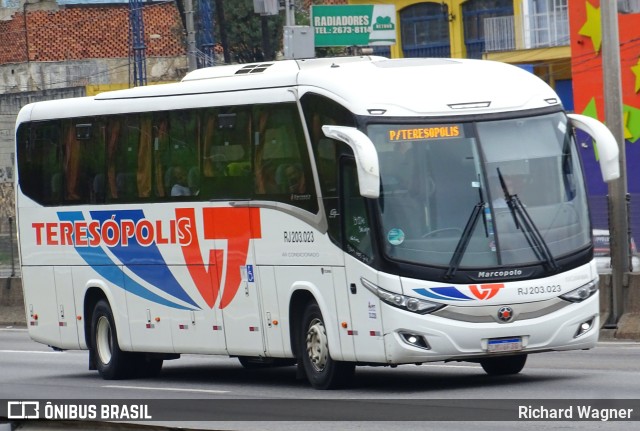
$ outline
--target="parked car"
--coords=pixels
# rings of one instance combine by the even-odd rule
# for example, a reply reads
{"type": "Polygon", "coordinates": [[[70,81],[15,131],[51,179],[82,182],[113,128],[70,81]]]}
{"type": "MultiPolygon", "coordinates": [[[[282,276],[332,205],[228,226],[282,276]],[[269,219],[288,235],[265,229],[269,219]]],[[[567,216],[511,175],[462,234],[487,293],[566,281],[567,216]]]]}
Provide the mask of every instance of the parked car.
{"type": "MultiPolygon", "coordinates": [[[[593,229],[594,249],[594,255],[597,266],[597,270],[599,274],[611,274],[610,236],[610,233],[608,229],[593,229]]],[[[632,271],[636,272],[640,271],[640,261],[634,239],[631,238],[630,250],[632,262],[632,271]]]]}

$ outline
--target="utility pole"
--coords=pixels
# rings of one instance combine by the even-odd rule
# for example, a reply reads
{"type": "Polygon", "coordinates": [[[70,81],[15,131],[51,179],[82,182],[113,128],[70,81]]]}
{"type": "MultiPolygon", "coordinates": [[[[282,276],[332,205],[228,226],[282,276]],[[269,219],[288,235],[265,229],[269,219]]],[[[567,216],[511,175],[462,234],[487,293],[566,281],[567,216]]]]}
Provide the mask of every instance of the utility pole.
{"type": "Polygon", "coordinates": [[[295,25],[294,3],[292,3],[296,0],[285,0],[285,25],[287,26],[291,26],[295,25]]]}
{"type": "MultiPolygon", "coordinates": [[[[260,18],[261,20],[262,46],[262,51],[264,56],[263,61],[269,61],[273,60],[273,57],[271,51],[270,36],[269,31],[268,20],[268,16],[262,14],[260,18]]],[[[256,58],[254,61],[258,61],[256,58]]]]}
{"type": "Polygon", "coordinates": [[[226,28],[226,21],[225,17],[223,0],[215,0],[215,10],[217,15],[218,21],[218,26],[220,33],[220,37],[223,50],[224,61],[227,65],[231,63],[231,59],[229,51],[229,46],[227,33],[226,28]]]}
{"type": "Polygon", "coordinates": [[[194,15],[193,0],[184,0],[185,10],[186,23],[187,39],[187,50],[188,70],[189,72],[193,71],[197,69],[196,46],[195,34],[194,15]]]}
{"type": "MultiPolygon", "coordinates": [[[[146,63],[146,48],[144,40],[144,34],[143,5],[141,0],[130,0],[129,5],[129,15],[130,27],[129,31],[130,43],[130,47],[134,60],[134,86],[143,86],[147,84],[146,63]]],[[[25,9],[26,11],[26,2],[25,9]]]]}
{"type": "Polygon", "coordinates": [[[630,269],[630,242],[629,237],[628,204],[625,144],[623,118],[620,59],[618,25],[617,2],[606,0],[600,2],[601,10],[603,89],[605,108],[605,122],[618,142],[619,148],[619,157],[620,177],[609,184],[609,217],[611,262],[612,267],[611,282],[611,308],[608,320],[605,324],[605,328],[613,329],[617,328],[617,324],[624,311],[624,291],[628,284],[628,273],[630,269]]]}

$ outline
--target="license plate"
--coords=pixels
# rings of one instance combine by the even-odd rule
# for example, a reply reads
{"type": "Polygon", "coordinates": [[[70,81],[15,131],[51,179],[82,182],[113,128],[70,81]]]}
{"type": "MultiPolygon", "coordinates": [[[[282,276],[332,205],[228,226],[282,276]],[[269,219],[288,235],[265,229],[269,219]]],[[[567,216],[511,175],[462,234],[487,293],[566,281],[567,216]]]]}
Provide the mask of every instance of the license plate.
{"type": "Polygon", "coordinates": [[[489,339],[487,347],[488,352],[506,352],[522,350],[522,341],[521,337],[513,337],[509,338],[489,339]]]}

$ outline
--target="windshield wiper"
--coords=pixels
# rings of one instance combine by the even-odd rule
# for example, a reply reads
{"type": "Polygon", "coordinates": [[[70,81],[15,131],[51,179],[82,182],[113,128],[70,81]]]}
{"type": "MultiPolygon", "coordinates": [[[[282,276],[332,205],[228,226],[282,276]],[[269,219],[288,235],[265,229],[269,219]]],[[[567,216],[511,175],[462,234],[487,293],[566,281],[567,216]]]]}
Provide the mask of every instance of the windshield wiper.
{"type": "Polygon", "coordinates": [[[483,218],[485,234],[488,238],[489,234],[486,215],[484,210],[486,203],[484,199],[481,186],[479,190],[480,201],[475,205],[469,218],[465,226],[461,236],[457,244],[444,277],[446,279],[450,278],[454,276],[458,268],[474,232],[480,214],[482,214],[483,218]]]}
{"type": "MultiPolygon", "coordinates": [[[[471,238],[480,214],[483,213],[485,202],[481,201],[476,204],[466,224],[462,234],[456,246],[456,248],[451,259],[446,273],[444,277],[446,279],[453,277],[457,270],[471,238]]],[[[485,228],[486,230],[486,223],[485,228]]]]}
{"type": "Polygon", "coordinates": [[[514,220],[516,229],[522,230],[526,240],[536,256],[539,260],[544,262],[551,270],[558,271],[558,266],[546,242],[540,233],[525,207],[520,200],[517,194],[511,194],[500,171],[500,168],[496,168],[502,190],[504,194],[504,198],[514,220]]]}

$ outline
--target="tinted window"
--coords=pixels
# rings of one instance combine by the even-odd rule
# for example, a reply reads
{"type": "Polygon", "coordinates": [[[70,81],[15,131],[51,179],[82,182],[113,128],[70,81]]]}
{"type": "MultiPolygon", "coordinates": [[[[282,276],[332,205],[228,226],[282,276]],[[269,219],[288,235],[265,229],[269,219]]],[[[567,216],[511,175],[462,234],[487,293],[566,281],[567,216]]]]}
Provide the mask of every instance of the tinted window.
{"type": "Polygon", "coordinates": [[[256,199],[276,200],[306,209],[311,212],[318,212],[317,200],[307,147],[297,108],[294,104],[265,105],[256,109],[256,115],[258,126],[255,148],[256,199]]]}
{"type": "Polygon", "coordinates": [[[18,134],[18,164],[21,190],[27,196],[44,205],[56,205],[62,203],[63,191],[63,173],[62,130],[60,121],[43,122],[33,123],[30,129],[28,124],[21,125],[18,134]]]}
{"type": "Polygon", "coordinates": [[[22,125],[18,133],[18,155],[22,189],[26,195],[45,205],[188,200],[211,200],[256,199],[283,202],[315,213],[318,209],[316,191],[304,133],[296,105],[289,103],[181,110],[55,120],[22,125]]]}
{"type": "Polygon", "coordinates": [[[353,114],[342,106],[330,99],[313,93],[308,93],[301,97],[301,104],[304,112],[305,120],[311,141],[322,193],[325,212],[329,227],[330,238],[337,244],[341,244],[340,210],[338,199],[339,162],[341,155],[353,156],[352,149],[342,142],[327,138],[322,131],[322,125],[335,125],[355,127],[356,123],[353,114]]]}

